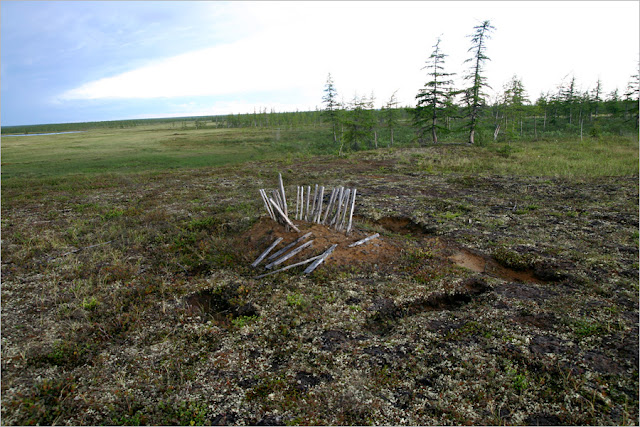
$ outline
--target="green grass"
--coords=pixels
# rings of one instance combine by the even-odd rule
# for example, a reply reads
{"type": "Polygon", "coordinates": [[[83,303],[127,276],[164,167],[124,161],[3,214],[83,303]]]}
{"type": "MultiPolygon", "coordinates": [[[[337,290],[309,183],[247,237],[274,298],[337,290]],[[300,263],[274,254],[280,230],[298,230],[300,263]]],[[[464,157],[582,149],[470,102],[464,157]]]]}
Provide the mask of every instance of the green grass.
{"type": "MultiPolygon", "coordinates": [[[[120,176],[144,172],[155,172],[186,168],[190,169],[231,165],[254,161],[284,159],[293,164],[296,159],[321,154],[337,154],[338,148],[333,145],[327,126],[305,126],[293,129],[255,128],[233,128],[177,129],[165,124],[153,124],[134,128],[116,129],[95,129],[84,133],[4,138],[2,149],[2,173],[3,185],[26,179],[29,183],[77,177],[85,178],[113,174],[120,176]]],[[[404,126],[401,133],[406,135],[395,147],[389,149],[381,136],[379,153],[392,153],[403,147],[413,147],[406,161],[416,163],[426,172],[443,173],[594,177],[599,176],[626,176],[638,174],[638,144],[636,139],[628,137],[614,137],[579,140],[563,140],[505,143],[488,143],[481,146],[455,145],[428,145],[419,149],[411,139],[410,127],[404,126]]]]}

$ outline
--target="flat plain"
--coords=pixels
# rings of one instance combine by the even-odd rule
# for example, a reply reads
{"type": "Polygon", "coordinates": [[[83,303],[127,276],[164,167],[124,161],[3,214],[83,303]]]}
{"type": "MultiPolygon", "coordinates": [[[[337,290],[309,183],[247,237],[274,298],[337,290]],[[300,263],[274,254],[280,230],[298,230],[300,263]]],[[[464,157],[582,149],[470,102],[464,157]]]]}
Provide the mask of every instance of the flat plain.
{"type": "Polygon", "coordinates": [[[341,156],[316,154],[308,141],[315,130],[281,131],[262,129],[191,129],[152,126],[118,130],[97,130],[79,134],[2,138],[2,416],[4,424],[134,425],[437,424],[638,424],[638,141],[623,138],[522,142],[512,144],[408,146],[357,152],[341,156]],[[354,233],[349,236],[298,220],[300,232],[315,231],[315,246],[295,261],[323,252],[332,241],[340,248],[309,276],[296,269],[259,279],[250,264],[279,235],[286,244],[298,236],[268,218],[257,190],[275,189],[281,172],[291,206],[295,204],[296,185],[346,186],[358,189],[354,233]],[[350,252],[345,245],[376,232],[380,237],[350,252]]]}

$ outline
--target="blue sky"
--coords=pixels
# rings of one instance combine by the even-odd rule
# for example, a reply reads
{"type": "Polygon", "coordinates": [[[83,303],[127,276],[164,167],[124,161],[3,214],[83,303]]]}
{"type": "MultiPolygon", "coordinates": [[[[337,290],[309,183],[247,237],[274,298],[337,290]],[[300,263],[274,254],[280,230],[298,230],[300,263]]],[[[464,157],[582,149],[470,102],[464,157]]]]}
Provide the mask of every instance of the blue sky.
{"type": "Polygon", "coordinates": [[[117,1],[28,2],[0,1],[0,124],[12,125],[252,112],[256,107],[287,111],[321,108],[322,89],[330,71],[339,93],[347,102],[355,95],[374,94],[378,108],[396,91],[402,105],[413,105],[415,95],[427,78],[422,68],[438,36],[442,37],[441,47],[448,56],[445,66],[461,82],[472,27],[487,18],[497,28],[488,45],[487,77],[494,97],[514,74],[520,76],[533,102],[542,91],[555,90],[562,80],[574,75],[583,90],[593,87],[599,77],[606,91],[625,89],[631,75],[637,73],[640,35],[638,2],[521,2],[429,2],[143,2],[117,1]]]}

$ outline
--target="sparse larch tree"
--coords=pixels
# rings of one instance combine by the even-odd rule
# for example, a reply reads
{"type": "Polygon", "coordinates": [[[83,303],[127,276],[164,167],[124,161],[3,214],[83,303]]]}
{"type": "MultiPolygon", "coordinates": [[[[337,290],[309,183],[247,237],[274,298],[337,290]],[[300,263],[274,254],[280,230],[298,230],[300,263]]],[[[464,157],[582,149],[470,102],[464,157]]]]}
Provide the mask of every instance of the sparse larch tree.
{"type": "Polygon", "coordinates": [[[329,72],[327,79],[324,90],[325,94],[322,99],[325,106],[323,113],[328,120],[332,127],[334,141],[337,145],[337,137],[336,130],[338,123],[338,115],[340,107],[340,104],[337,100],[338,95],[336,90],[330,73],[329,72]]]}
{"type": "Polygon", "coordinates": [[[419,92],[416,96],[417,102],[414,119],[419,141],[423,143],[425,134],[430,133],[433,144],[438,142],[437,133],[437,129],[447,129],[438,125],[438,119],[441,118],[447,107],[447,103],[451,90],[452,80],[447,78],[454,74],[444,72],[444,62],[446,55],[441,51],[440,47],[441,39],[438,38],[433,51],[427,61],[427,65],[422,69],[427,68],[429,72],[430,79],[419,92]]]}
{"type": "Polygon", "coordinates": [[[490,33],[495,29],[487,19],[473,29],[476,31],[470,35],[472,46],[468,51],[473,52],[473,56],[465,61],[473,64],[465,78],[472,84],[465,90],[465,99],[467,104],[468,110],[467,116],[469,120],[469,144],[475,144],[475,133],[481,107],[484,105],[484,97],[486,96],[482,91],[484,87],[489,87],[483,74],[485,61],[490,60],[486,55],[486,42],[490,37],[490,33]]]}

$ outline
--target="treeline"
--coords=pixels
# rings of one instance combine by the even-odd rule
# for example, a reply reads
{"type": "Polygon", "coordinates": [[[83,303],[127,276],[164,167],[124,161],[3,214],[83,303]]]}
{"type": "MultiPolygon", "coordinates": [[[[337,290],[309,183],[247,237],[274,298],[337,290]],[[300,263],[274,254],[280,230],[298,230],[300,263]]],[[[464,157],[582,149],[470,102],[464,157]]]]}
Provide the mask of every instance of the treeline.
{"type": "Polygon", "coordinates": [[[453,73],[447,71],[445,64],[446,55],[440,47],[441,39],[437,39],[433,51],[425,63],[427,81],[415,96],[416,106],[403,109],[410,117],[409,121],[398,115],[395,92],[380,110],[373,110],[374,97],[354,97],[349,103],[338,102],[338,93],[330,73],[327,79],[323,97],[325,121],[330,125],[334,144],[340,152],[346,149],[377,148],[379,131],[385,128],[389,134],[388,145],[392,145],[394,130],[410,125],[414,133],[411,142],[423,145],[444,140],[474,144],[492,141],[512,141],[520,139],[595,137],[606,135],[638,134],[639,74],[632,75],[624,94],[617,90],[604,94],[600,79],[591,88],[581,92],[574,76],[561,82],[556,89],[542,94],[532,103],[521,79],[515,75],[491,101],[484,91],[488,86],[484,71],[485,62],[490,60],[487,54],[487,43],[495,29],[488,21],[483,21],[469,36],[471,40],[470,57],[464,62],[470,64],[462,77],[467,87],[457,88],[453,86],[453,73]]]}

